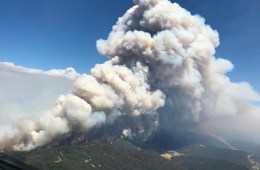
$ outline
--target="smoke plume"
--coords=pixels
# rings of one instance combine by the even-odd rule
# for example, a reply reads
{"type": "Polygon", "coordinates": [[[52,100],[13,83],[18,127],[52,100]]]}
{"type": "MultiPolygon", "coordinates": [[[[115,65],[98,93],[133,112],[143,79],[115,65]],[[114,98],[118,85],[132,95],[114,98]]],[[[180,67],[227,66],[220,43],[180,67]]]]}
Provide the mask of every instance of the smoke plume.
{"type": "MultiPolygon", "coordinates": [[[[191,127],[198,127],[198,130],[209,133],[222,131],[211,123],[227,117],[234,121],[240,117],[252,117],[259,113],[259,108],[249,102],[254,101],[260,101],[260,96],[247,82],[233,83],[225,74],[233,69],[232,63],[225,59],[214,57],[215,49],[219,44],[219,34],[205,23],[204,19],[198,15],[193,15],[178,5],[167,0],[134,0],[136,5],[127,11],[117,22],[106,40],[97,40],[97,48],[101,55],[107,56],[109,60],[92,68],[90,75],[81,75],[75,82],[71,94],[60,96],[54,108],[42,116],[36,121],[26,120],[10,127],[3,127],[0,134],[0,149],[29,150],[48,145],[58,144],[65,140],[72,143],[87,140],[96,130],[101,129],[105,132],[119,134],[128,139],[146,141],[158,128],[165,129],[191,127]]],[[[231,133],[233,128],[226,127],[231,133]]]]}

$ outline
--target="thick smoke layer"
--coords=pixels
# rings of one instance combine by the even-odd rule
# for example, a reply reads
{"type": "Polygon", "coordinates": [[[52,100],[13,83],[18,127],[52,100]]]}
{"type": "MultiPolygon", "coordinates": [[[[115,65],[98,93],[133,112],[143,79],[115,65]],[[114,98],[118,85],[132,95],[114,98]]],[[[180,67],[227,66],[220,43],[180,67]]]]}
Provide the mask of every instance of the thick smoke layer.
{"type": "Polygon", "coordinates": [[[158,129],[182,128],[188,125],[202,125],[209,129],[207,122],[224,117],[235,117],[239,115],[251,115],[259,113],[259,109],[249,103],[252,101],[260,101],[260,95],[252,89],[248,83],[232,83],[225,74],[233,68],[232,63],[227,60],[214,57],[215,49],[219,44],[218,33],[205,23],[204,19],[197,15],[192,15],[177,4],[166,0],[134,0],[136,5],[127,11],[125,15],[119,19],[106,40],[97,40],[97,50],[110,59],[106,62],[95,66],[91,71],[91,75],[83,75],[76,80],[72,93],[59,98],[55,108],[47,113],[35,122],[27,120],[23,123],[1,131],[0,136],[0,148],[19,150],[29,150],[52,144],[58,144],[65,140],[72,142],[79,142],[87,139],[90,135],[92,130],[111,128],[112,133],[134,140],[145,140],[158,129]]]}

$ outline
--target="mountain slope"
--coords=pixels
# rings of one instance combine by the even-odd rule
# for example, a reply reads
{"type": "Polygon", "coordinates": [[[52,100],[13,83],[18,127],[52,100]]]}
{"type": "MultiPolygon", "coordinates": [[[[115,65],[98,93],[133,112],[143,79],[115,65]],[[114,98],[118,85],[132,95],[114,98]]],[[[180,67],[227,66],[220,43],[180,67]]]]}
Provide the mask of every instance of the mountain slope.
{"type": "Polygon", "coordinates": [[[116,140],[108,142],[94,142],[86,144],[82,144],[69,146],[57,147],[45,149],[41,149],[33,151],[27,152],[9,152],[8,154],[28,164],[44,170],[51,169],[60,169],[64,170],[75,169],[82,169],[89,170],[87,169],[113,170],[117,169],[124,170],[148,170],[156,170],[160,169],[167,170],[184,170],[178,163],[166,159],[161,157],[159,153],[152,151],[144,150],[134,145],[129,142],[122,140],[116,140]]]}
{"type": "Polygon", "coordinates": [[[144,148],[152,149],[160,152],[164,152],[170,150],[175,150],[187,146],[199,144],[203,144],[209,146],[213,146],[223,148],[229,148],[229,146],[217,139],[210,136],[200,134],[178,129],[175,129],[171,131],[160,130],[145,143],[140,145],[144,148]]]}
{"type": "Polygon", "coordinates": [[[248,165],[250,164],[247,157],[248,155],[248,153],[241,151],[215,147],[202,145],[193,145],[195,146],[191,146],[185,147],[177,151],[183,153],[184,155],[197,156],[201,156],[209,158],[223,159],[232,162],[239,163],[244,165],[248,165]]]}
{"type": "Polygon", "coordinates": [[[236,149],[241,150],[252,153],[260,157],[260,144],[252,142],[246,141],[231,141],[228,143],[231,143],[236,149]]]}
{"type": "Polygon", "coordinates": [[[194,161],[198,164],[201,160],[202,162],[207,159],[208,159],[208,164],[213,162],[213,160],[217,162],[215,162],[215,167],[220,165],[226,164],[225,162],[221,163],[216,163],[221,161],[226,161],[226,162],[235,164],[243,166],[252,169],[257,169],[256,165],[257,166],[258,166],[260,161],[260,158],[252,154],[243,151],[235,150],[224,148],[219,148],[210,146],[200,145],[193,145],[195,146],[190,146],[179,149],[178,152],[186,156],[186,157],[179,158],[173,160],[181,162],[182,160],[186,160],[186,164],[188,162],[194,162],[194,161]]]}
{"type": "Polygon", "coordinates": [[[203,145],[194,145],[186,146],[176,150],[178,152],[166,152],[166,157],[162,157],[159,152],[156,152],[151,150],[143,149],[127,141],[120,139],[116,139],[103,142],[99,141],[76,145],[55,147],[42,149],[26,152],[8,152],[6,154],[37,168],[44,170],[53,169],[72,170],[76,169],[80,170],[82,169],[89,170],[93,169],[108,170],[156,170],[160,169],[165,170],[251,170],[257,170],[260,159],[256,156],[243,151],[233,150],[229,149],[203,145]],[[167,158],[170,153],[173,157],[167,158]]]}
{"type": "Polygon", "coordinates": [[[178,162],[179,163],[188,170],[250,170],[248,167],[231,162],[221,159],[214,159],[205,157],[197,156],[185,156],[181,157],[177,157],[173,159],[173,160],[178,162]]]}

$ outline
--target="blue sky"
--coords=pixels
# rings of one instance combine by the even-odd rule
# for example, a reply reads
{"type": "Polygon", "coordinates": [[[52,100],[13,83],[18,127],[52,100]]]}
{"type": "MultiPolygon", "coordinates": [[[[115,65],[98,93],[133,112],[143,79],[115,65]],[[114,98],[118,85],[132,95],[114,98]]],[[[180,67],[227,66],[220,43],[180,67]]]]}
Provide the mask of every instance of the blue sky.
{"type": "MultiPolygon", "coordinates": [[[[88,73],[91,67],[98,63],[105,61],[105,57],[100,56],[96,50],[96,40],[100,38],[106,38],[112,27],[112,26],[123,13],[134,4],[131,0],[120,1],[116,0],[96,0],[92,1],[82,0],[0,0],[0,61],[12,62],[25,67],[47,70],[55,68],[62,69],[69,67],[74,67],[79,73],[88,73]]],[[[220,36],[220,45],[217,49],[216,57],[228,58],[235,65],[235,69],[229,75],[233,81],[247,81],[251,83],[256,90],[260,91],[260,81],[259,77],[260,71],[260,46],[258,40],[260,36],[260,0],[227,0],[223,1],[213,0],[177,0],[176,2],[188,10],[193,14],[199,14],[205,18],[207,23],[219,32],[220,36]]]]}

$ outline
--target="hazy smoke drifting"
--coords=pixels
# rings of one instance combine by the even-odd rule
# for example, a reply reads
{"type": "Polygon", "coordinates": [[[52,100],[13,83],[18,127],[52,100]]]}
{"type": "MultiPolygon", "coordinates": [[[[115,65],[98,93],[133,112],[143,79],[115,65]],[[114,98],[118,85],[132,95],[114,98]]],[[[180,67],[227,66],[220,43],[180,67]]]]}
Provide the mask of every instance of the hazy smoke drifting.
{"type": "Polygon", "coordinates": [[[137,5],[127,11],[125,15],[119,19],[106,40],[98,40],[97,49],[103,55],[108,56],[109,60],[103,64],[96,65],[91,71],[91,75],[83,75],[75,82],[73,92],[59,98],[55,108],[44,115],[37,122],[27,121],[1,131],[0,136],[0,147],[17,150],[28,150],[47,145],[58,143],[65,139],[69,139],[73,142],[81,141],[86,139],[90,130],[94,128],[113,126],[125,137],[144,140],[158,128],[171,128],[189,124],[203,124],[208,127],[205,122],[222,117],[259,113],[259,109],[249,103],[252,101],[260,101],[260,96],[246,83],[232,83],[225,74],[233,68],[232,63],[227,60],[214,57],[215,49],[219,44],[218,33],[205,23],[204,19],[197,15],[193,16],[189,12],[178,5],[167,0],[133,0],[137,5]]]}

